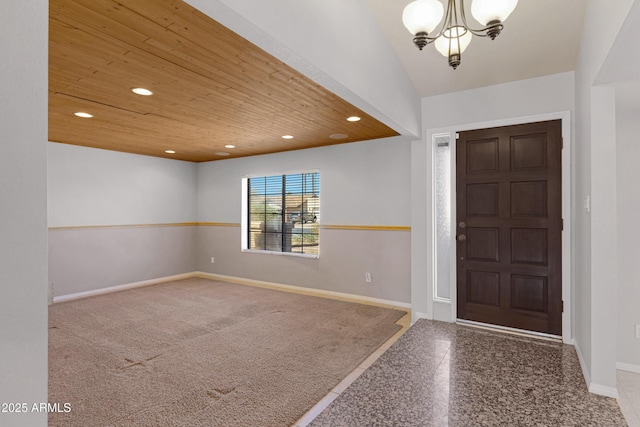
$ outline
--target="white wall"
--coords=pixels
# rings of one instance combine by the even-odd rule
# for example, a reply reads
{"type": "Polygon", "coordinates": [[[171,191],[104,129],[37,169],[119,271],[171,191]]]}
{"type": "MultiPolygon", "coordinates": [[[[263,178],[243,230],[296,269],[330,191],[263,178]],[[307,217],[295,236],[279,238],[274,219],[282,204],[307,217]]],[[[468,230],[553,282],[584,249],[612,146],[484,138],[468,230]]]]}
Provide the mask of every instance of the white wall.
{"type": "MultiPolygon", "coordinates": [[[[640,1],[634,1],[597,75],[596,81],[607,88],[610,97],[615,86],[615,106],[610,106],[604,114],[610,117],[615,108],[615,119],[609,118],[609,122],[615,120],[615,141],[612,140],[611,130],[594,140],[592,157],[601,171],[591,179],[597,179],[602,189],[605,207],[604,216],[599,222],[604,238],[608,240],[608,247],[604,246],[602,237],[598,246],[609,255],[608,264],[598,263],[601,270],[606,272],[606,282],[611,283],[617,275],[617,368],[640,372],[640,341],[635,336],[634,326],[639,323],[640,289],[637,285],[640,274],[640,252],[637,248],[637,240],[640,235],[632,225],[640,204],[639,193],[635,184],[635,171],[634,160],[639,158],[637,134],[640,129],[637,119],[640,113],[640,51],[637,47],[637,29],[640,22],[640,1]],[[616,200],[612,201],[614,185],[616,200]],[[613,253],[617,254],[616,259],[610,258],[613,253]],[[595,153],[596,148],[600,149],[601,153],[595,153]],[[617,167],[612,168],[613,161],[617,167]]],[[[598,346],[611,345],[612,337],[609,333],[607,343],[600,342],[598,346]]],[[[608,292],[611,286],[606,286],[599,292],[608,292]]],[[[601,108],[603,103],[591,101],[601,108]]],[[[611,307],[608,312],[616,311],[616,307],[611,307]]],[[[622,19],[623,13],[617,19],[622,19]]]]}
{"type": "Polygon", "coordinates": [[[196,218],[197,171],[195,163],[83,147],[57,143],[48,143],[48,223],[50,227],[156,224],[194,222],[196,218]]]}
{"type": "MultiPolygon", "coordinates": [[[[574,111],[574,76],[572,72],[548,76],[453,93],[423,98],[423,127],[426,133],[441,129],[453,130],[463,128],[468,129],[470,124],[494,122],[559,112],[574,111]]],[[[430,255],[431,193],[430,146],[424,140],[414,142],[412,146],[412,180],[411,184],[412,242],[412,305],[414,312],[430,318],[433,314],[429,303],[430,255]]]]}
{"type": "Polygon", "coordinates": [[[401,137],[260,156],[218,161],[200,164],[198,178],[198,221],[225,225],[201,226],[198,235],[198,269],[206,272],[359,295],[404,303],[410,302],[410,233],[408,229],[376,229],[392,226],[408,227],[410,220],[410,141],[401,137]],[[268,175],[305,170],[320,170],[320,259],[241,252],[240,248],[241,196],[241,179],[248,175],[268,175]],[[364,279],[367,270],[373,276],[373,283],[366,283],[364,279]],[[330,226],[347,226],[346,229],[335,229],[330,226]],[[361,231],[356,226],[372,226],[361,231]],[[210,257],[215,257],[215,264],[210,263],[210,257]]]}
{"type": "Polygon", "coordinates": [[[636,370],[640,368],[640,339],[635,339],[635,325],[640,323],[640,251],[637,246],[640,241],[640,230],[637,226],[637,218],[640,211],[640,194],[637,183],[637,161],[640,157],[640,123],[638,119],[638,111],[631,111],[624,114],[617,114],[617,194],[618,258],[617,262],[618,278],[617,363],[635,366],[636,370]]]}
{"type": "Polygon", "coordinates": [[[314,1],[280,0],[265,2],[258,2],[254,0],[187,0],[195,7],[336,94],[404,135],[420,135],[420,99],[409,78],[364,0],[332,0],[314,1]]]}
{"type": "Polygon", "coordinates": [[[609,86],[592,86],[591,93],[590,135],[591,139],[590,195],[591,213],[591,267],[590,271],[591,291],[591,364],[589,389],[593,392],[617,396],[615,371],[616,367],[616,354],[611,349],[616,348],[617,274],[617,211],[616,188],[616,145],[615,90],[609,86]]]}
{"type": "Polygon", "coordinates": [[[422,116],[424,129],[441,128],[450,126],[492,121],[536,115],[552,112],[573,110],[574,104],[574,76],[572,71],[548,76],[530,79],[448,94],[424,98],[422,102],[423,108],[422,116]]]}
{"type": "Polygon", "coordinates": [[[197,164],[49,142],[49,277],[54,298],[198,270],[375,297],[409,303],[409,231],[349,230],[321,230],[321,260],[296,259],[241,253],[239,230],[161,225],[188,222],[240,224],[241,214],[241,180],[245,175],[272,174],[312,169],[321,171],[321,224],[359,226],[408,226],[410,222],[410,144],[405,138],[397,137],[377,141],[346,144],[307,150],[197,164]],[[367,285],[363,280],[365,270],[373,273],[374,285],[367,285]],[[217,258],[215,266],[209,263],[211,255],[217,258]]]}
{"type": "Polygon", "coordinates": [[[48,143],[49,257],[49,279],[52,297],[66,296],[109,287],[134,283],[191,272],[196,269],[197,167],[195,163],[54,143],[48,143]]]}
{"type": "Polygon", "coordinates": [[[610,139],[615,137],[615,98],[612,103],[611,88],[595,88],[596,79],[612,48],[632,5],[637,0],[622,0],[614,2],[603,0],[589,0],[576,73],[576,124],[574,204],[574,260],[576,300],[575,321],[575,338],[590,391],[616,396],[615,355],[611,350],[615,345],[617,319],[614,314],[617,300],[615,287],[611,289],[610,280],[616,277],[616,266],[607,250],[616,245],[615,240],[617,232],[615,222],[609,223],[607,217],[616,214],[616,206],[611,204],[611,189],[615,188],[615,169],[610,169],[611,164],[615,166],[615,145],[610,139]],[[590,197],[592,210],[597,215],[591,215],[582,208],[586,196],[590,197]],[[594,146],[604,142],[605,146],[594,146]],[[595,27],[597,31],[589,31],[595,27]]]}
{"type": "MultiPolygon", "coordinates": [[[[48,9],[38,0],[5,3],[0,14],[0,55],[2,59],[0,66],[0,137],[2,148],[0,159],[0,305],[0,402],[24,402],[29,404],[47,402],[47,286],[46,175],[47,105],[47,37],[48,9]]],[[[10,414],[0,412],[0,425],[44,426],[48,423],[46,413],[26,413],[10,414]]]]}
{"type": "Polygon", "coordinates": [[[198,222],[217,222],[240,223],[241,207],[241,180],[243,176],[279,174],[294,171],[319,170],[321,175],[321,218],[323,224],[342,225],[406,226],[410,225],[410,143],[406,138],[396,137],[372,141],[336,145],[327,147],[203,163],[198,164],[198,222]]]}

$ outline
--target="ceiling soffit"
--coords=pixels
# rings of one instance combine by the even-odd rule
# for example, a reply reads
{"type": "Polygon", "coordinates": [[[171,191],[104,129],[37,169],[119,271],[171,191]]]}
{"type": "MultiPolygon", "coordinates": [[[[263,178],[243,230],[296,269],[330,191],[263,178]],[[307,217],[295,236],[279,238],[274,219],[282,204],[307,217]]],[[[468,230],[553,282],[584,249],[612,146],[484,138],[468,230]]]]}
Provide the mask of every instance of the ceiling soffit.
{"type": "Polygon", "coordinates": [[[50,0],[49,69],[49,141],[198,162],[309,148],[396,136],[397,132],[312,81],[303,75],[182,1],[176,0],[143,0],[127,1],[99,0],[50,0]],[[152,96],[140,96],[130,92],[133,87],[145,87],[155,92],[152,96]],[[95,116],[87,120],[73,115],[79,110],[95,116]],[[351,116],[362,117],[358,122],[346,121],[351,116]],[[347,135],[342,139],[331,139],[336,134],[347,135]],[[293,135],[294,139],[282,139],[282,135],[293,135]],[[176,154],[167,154],[164,150],[174,150],[176,154]]]}

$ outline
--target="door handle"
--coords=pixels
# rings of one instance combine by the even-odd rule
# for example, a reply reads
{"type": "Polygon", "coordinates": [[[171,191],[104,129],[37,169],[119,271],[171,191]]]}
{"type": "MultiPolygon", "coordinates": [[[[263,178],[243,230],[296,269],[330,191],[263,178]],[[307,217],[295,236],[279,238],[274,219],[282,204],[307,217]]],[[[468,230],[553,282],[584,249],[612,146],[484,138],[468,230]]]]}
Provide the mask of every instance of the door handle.
{"type": "Polygon", "coordinates": [[[464,234],[460,234],[460,236],[459,234],[457,238],[458,240],[459,241],[465,241],[466,239],[466,235],[464,234]]]}

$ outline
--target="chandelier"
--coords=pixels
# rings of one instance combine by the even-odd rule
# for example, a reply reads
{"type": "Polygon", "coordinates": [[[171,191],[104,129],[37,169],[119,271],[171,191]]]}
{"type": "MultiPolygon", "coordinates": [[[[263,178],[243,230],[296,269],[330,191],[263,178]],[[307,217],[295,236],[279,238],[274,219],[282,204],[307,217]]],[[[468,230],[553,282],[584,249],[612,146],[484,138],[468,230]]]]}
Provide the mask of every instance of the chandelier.
{"type": "Polygon", "coordinates": [[[518,0],[472,0],[471,11],[473,17],[485,28],[475,29],[469,26],[465,14],[464,0],[447,0],[446,12],[441,2],[437,0],[415,0],[404,8],[402,19],[405,26],[414,37],[414,44],[421,50],[428,44],[434,42],[435,47],[443,56],[448,57],[449,64],[454,70],[460,65],[461,55],[470,43],[473,35],[495,39],[503,29],[503,23],[515,8],[518,0]],[[431,36],[441,21],[442,25],[439,31],[431,36]]]}

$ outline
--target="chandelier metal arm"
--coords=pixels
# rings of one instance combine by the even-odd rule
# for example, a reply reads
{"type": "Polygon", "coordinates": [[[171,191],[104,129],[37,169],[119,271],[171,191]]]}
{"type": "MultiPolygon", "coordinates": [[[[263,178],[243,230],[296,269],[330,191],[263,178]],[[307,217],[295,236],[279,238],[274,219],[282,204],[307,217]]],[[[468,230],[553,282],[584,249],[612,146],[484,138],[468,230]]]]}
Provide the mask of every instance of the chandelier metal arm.
{"type": "Polygon", "coordinates": [[[413,39],[414,44],[421,50],[427,45],[434,42],[439,36],[441,32],[435,37],[430,37],[427,32],[418,32],[413,39]]]}
{"type": "MultiPolygon", "coordinates": [[[[453,27],[460,27],[458,20],[458,9],[456,0],[448,0],[447,6],[443,21],[439,30],[435,35],[430,35],[425,32],[418,32],[413,39],[414,44],[421,50],[427,45],[432,43],[446,32],[445,31],[453,27]]],[[[464,0],[460,0],[460,16],[462,23],[462,27],[466,30],[460,36],[464,35],[468,31],[472,34],[479,37],[489,37],[493,40],[500,34],[504,27],[500,21],[495,21],[489,22],[487,26],[483,28],[474,28],[467,23],[464,0]]]]}
{"type": "MultiPolygon", "coordinates": [[[[475,29],[468,24],[466,18],[466,14],[464,4],[464,0],[460,0],[461,5],[460,8],[460,14],[464,27],[475,36],[484,37],[489,37],[493,40],[498,36],[504,27],[501,21],[494,21],[488,22],[486,27],[479,29],[475,29]]],[[[455,0],[449,0],[448,9],[450,4],[455,2],[455,0]]]]}
{"type": "MultiPolygon", "coordinates": [[[[494,21],[488,22],[486,27],[482,28],[474,28],[467,23],[467,16],[464,7],[464,0],[460,0],[460,15],[462,18],[462,23],[467,30],[468,31],[475,36],[482,37],[490,37],[493,39],[497,37],[500,32],[504,27],[500,21],[494,21]],[[499,28],[498,33],[492,36],[492,30],[499,28]]],[[[455,2],[455,0],[449,0],[449,3],[455,2]]]]}
{"type": "Polygon", "coordinates": [[[517,5],[518,0],[507,0],[503,2],[484,0],[474,0],[471,9],[474,18],[485,28],[473,28],[467,21],[464,0],[446,0],[446,10],[443,6],[444,0],[415,0],[406,6],[403,12],[403,23],[414,36],[413,42],[421,50],[428,44],[434,43],[437,51],[448,58],[449,64],[454,70],[460,65],[461,55],[469,45],[473,36],[495,38],[501,33],[504,27],[503,23],[508,17],[517,5]]]}

